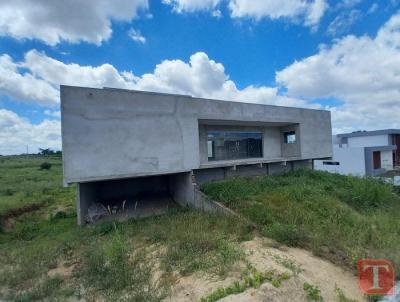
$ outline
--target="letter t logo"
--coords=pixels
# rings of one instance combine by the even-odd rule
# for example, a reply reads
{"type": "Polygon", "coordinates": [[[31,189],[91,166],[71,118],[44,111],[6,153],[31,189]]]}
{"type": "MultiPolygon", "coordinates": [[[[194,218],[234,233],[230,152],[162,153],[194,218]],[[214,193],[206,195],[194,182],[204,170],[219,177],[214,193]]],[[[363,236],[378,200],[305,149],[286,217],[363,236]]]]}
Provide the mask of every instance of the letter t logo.
{"type": "Polygon", "coordinates": [[[359,282],[359,286],[361,290],[365,293],[369,295],[385,295],[394,293],[394,280],[395,276],[394,272],[394,268],[390,261],[384,260],[377,260],[363,259],[358,261],[359,282]]]}

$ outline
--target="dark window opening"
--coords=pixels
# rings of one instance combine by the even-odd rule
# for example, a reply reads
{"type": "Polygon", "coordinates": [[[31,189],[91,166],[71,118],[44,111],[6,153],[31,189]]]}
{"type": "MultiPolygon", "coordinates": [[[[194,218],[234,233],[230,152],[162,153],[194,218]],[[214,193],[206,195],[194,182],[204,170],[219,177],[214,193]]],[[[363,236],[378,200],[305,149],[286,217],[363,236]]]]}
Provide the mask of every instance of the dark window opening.
{"type": "Polygon", "coordinates": [[[287,144],[292,144],[296,143],[296,136],[295,131],[287,131],[289,132],[284,132],[284,143],[287,144]]]}
{"type": "Polygon", "coordinates": [[[379,151],[374,151],[373,154],[373,168],[376,169],[380,169],[381,167],[381,152],[379,151]]]}
{"type": "Polygon", "coordinates": [[[207,133],[207,146],[208,160],[227,160],[251,158],[258,158],[262,157],[262,144],[263,146],[262,138],[263,134],[258,132],[244,132],[222,131],[211,131],[207,133]]]}
{"type": "Polygon", "coordinates": [[[340,163],[336,161],[323,161],[323,165],[340,165],[340,163]]]}

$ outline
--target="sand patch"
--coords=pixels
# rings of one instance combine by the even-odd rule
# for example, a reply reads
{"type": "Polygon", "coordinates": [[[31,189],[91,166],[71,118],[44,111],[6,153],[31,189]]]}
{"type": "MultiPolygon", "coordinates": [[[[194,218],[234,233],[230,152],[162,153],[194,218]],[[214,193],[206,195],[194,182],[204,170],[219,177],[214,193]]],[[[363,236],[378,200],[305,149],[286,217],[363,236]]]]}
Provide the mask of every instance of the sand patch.
{"type": "MultiPolygon", "coordinates": [[[[357,301],[366,301],[358,287],[357,277],[352,272],[344,270],[328,261],[315,256],[312,253],[302,249],[285,247],[281,248],[275,248],[276,244],[270,239],[257,237],[250,241],[244,242],[240,245],[245,252],[247,261],[259,271],[263,272],[274,270],[278,273],[286,273],[290,272],[292,276],[289,280],[283,281],[280,287],[274,287],[271,283],[267,282],[263,283],[258,289],[251,288],[240,294],[228,296],[218,301],[225,302],[242,302],[253,301],[257,302],[274,301],[280,302],[291,301],[307,301],[307,297],[303,287],[305,282],[318,286],[325,301],[339,301],[334,289],[337,287],[341,289],[347,298],[353,299],[357,301]]],[[[241,274],[238,272],[229,275],[222,280],[203,274],[198,273],[179,278],[172,289],[171,296],[164,300],[167,302],[173,302],[198,301],[203,297],[207,296],[219,287],[226,287],[231,285],[235,281],[241,280],[241,274]]]]}

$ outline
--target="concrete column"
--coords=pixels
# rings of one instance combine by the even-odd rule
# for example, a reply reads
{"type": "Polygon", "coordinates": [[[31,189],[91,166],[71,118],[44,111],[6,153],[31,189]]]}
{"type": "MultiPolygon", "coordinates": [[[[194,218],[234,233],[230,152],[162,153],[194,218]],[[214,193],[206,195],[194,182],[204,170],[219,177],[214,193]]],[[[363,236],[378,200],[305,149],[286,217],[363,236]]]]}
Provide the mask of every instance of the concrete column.
{"type": "Polygon", "coordinates": [[[77,186],[77,215],[78,225],[82,225],[86,223],[86,217],[90,204],[96,201],[95,198],[96,194],[95,185],[92,183],[78,183],[77,186]]]}

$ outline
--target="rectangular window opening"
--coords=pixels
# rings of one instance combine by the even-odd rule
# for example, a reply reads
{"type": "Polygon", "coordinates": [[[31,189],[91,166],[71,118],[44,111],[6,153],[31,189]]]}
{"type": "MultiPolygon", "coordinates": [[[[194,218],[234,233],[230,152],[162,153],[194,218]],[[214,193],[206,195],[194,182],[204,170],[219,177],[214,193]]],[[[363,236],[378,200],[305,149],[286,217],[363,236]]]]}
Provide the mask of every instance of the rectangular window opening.
{"type": "Polygon", "coordinates": [[[284,132],[284,143],[287,144],[292,144],[296,143],[296,136],[295,131],[287,131],[289,132],[284,132]]]}
{"type": "Polygon", "coordinates": [[[209,131],[207,134],[207,146],[208,160],[212,161],[215,160],[229,160],[251,158],[259,158],[263,157],[262,151],[263,141],[263,134],[260,132],[246,132],[224,131],[209,131]]]}
{"type": "Polygon", "coordinates": [[[336,161],[323,161],[323,165],[340,165],[340,163],[336,161]]]}

